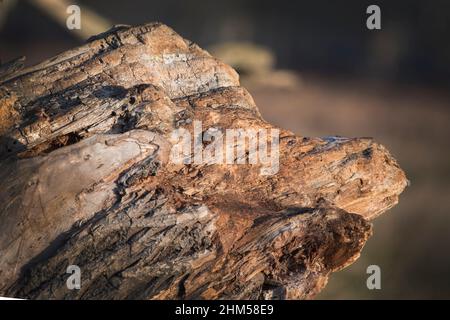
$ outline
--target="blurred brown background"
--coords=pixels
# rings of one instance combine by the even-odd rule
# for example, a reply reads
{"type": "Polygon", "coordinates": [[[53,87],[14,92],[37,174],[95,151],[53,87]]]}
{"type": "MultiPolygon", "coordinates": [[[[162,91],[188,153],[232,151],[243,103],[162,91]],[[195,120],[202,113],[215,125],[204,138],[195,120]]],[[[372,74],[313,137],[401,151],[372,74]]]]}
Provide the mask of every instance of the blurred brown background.
{"type": "Polygon", "coordinates": [[[55,19],[55,15],[68,16],[51,2],[80,4],[83,24],[83,11],[90,9],[104,19],[102,23],[138,24],[153,21],[161,21],[234,66],[240,73],[243,84],[249,89],[266,120],[305,136],[372,136],[389,148],[406,172],[412,184],[401,196],[399,205],[375,221],[375,233],[366,246],[361,257],[355,264],[332,276],[328,287],[321,293],[320,298],[335,299],[450,298],[450,125],[450,4],[449,0],[423,1],[330,1],[246,0],[208,1],[204,0],[76,1],[2,0],[0,4],[0,60],[4,62],[22,55],[27,56],[27,64],[33,64],[82,43],[83,39],[55,19]],[[366,267],[372,264],[380,265],[382,274],[382,290],[368,290],[366,286],[366,267]],[[370,3],[381,7],[382,30],[369,31],[366,27],[366,9],[370,3]],[[42,9],[45,2],[50,3],[53,13],[42,9]]]}

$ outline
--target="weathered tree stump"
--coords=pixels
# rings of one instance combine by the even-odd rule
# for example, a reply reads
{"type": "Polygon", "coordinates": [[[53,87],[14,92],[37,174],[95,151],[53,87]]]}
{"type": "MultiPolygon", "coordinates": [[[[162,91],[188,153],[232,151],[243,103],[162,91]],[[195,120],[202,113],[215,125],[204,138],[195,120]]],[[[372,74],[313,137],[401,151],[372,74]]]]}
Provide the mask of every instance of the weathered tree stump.
{"type": "Polygon", "coordinates": [[[272,129],[272,125],[263,120],[249,93],[240,86],[236,72],[164,25],[154,23],[136,27],[120,26],[92,38],[84,45],[30,68],[22,69],[9,66],[0,75],[0,132],[1,136],[0,199],[0,295],[37,299],[160,299],[277,298],[300,299],[312,297],[324,287],[331,272],[341,269],[354,261],[371,233],[370,220],[394,206],[407,181],[403,172],[385,148],[369,138],[308,138],[280,129],[280,165],[277,174],[261,176],[259,164],[178,164],[170,162],[171,134],[177,127],[192,131],[194,120],[202,121],[203,128],[237,128],[272,129]],[[66,285],[68,265],[78,265],[82,272],[81,290],[69,290],[66,285]]]}

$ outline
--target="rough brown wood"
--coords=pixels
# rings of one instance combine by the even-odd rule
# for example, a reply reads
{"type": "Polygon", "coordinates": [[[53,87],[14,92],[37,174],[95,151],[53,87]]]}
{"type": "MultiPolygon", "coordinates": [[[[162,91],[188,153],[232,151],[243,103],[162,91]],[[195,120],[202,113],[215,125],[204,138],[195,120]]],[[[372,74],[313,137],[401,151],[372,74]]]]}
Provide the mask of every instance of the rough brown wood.
{"type": "Polygon", "coordinates": [[[394,206],[407,181],[403,172],[385,148],[369,138],[306,138],[280,128],[280,169],[276,175],[260,175],[260,165],[243,164],[183,165],[168,161],[172,143],[169,135],[176,128],[192,129],[194,120],[201,120],[204,128],[273,128],[260,115],[249,93],[240,86],[236,72],[164,25],[153,23],[136,27],[120,26],[89,40],[85,45],[57,56],[36,66],[0,76],[0,131],[1,137],[0,202],[0,294],[26,298],[112,299],[259,298],[311,298],[324,287],[331,272],[341,269],[354,261],[371,233],[370,220],[394,206]],[[68,290],[66,268],[73,263],[82,269],[82,285],[80,290],[68,290]]]}

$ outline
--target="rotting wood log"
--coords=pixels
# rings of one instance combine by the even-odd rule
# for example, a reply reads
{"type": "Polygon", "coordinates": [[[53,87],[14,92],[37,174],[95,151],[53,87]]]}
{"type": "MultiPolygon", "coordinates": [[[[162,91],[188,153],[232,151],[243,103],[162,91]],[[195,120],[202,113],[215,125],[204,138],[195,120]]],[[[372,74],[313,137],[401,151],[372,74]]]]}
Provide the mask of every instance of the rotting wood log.
{"type": "Polygon", "coordinates": [[[300,299],[313,298],[325,285],[330,274],[354,262],[371,234],[371,220],[396,204],[407,183],[405,175],[388,151],[370,138],[311,138],[298,136],[279,128],[279,171],[272,175],[261,175],[259,164],[177,164],[170,161],[171,133],[180,127],[192,132],[194,121],[201,121],[204,128],[238,128],[271,129],[275,127],[263,120],[250,94],[240,86],[236,72],[163,24],[152,23],[135,27],[119,26],[92,38],[83,46],[66,52],[35,66],[0,75],[0,204],[0,295],[37,299],[300,299]],[[68,265],[78,265],[82,272],[81,290],[69,290],[66,285],[68,265]]]}

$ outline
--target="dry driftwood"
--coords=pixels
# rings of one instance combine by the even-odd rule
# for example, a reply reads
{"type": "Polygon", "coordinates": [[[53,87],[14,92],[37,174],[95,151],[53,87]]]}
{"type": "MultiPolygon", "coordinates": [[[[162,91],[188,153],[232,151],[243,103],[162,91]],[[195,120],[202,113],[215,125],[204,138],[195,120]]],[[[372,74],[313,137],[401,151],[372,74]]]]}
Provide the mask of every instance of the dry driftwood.
{"type": "Polygon", "coordinates": [[[330,273],[355,261],[371,232],[370,220],[395,205],[407,182],[403,172],[385,148],[369,138],[308,138],[280,129],[280,169],[276,175],[260,175],[260,166],[248,164],[183,165],[171,163],[168,159],[171,146],[170,133],[179,126],[191,130],[193,120],[202,120],[204,128],[274,128],[262,119],[249,93],[240,86],[236,72],[164,25],[154,23],[136,27],[120,26],[90,39],[85,45],[62,54],[33,67],[1,75],[0,100],[1,167],[0,174],[0,295],[28,298],[112,299],[269,298],[311,298],[324,287],[330,273]],[[66,288],[67,265],[78,265],[83,273],[80,291],[66,288]]]}

